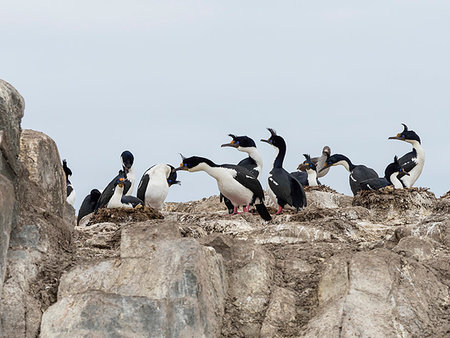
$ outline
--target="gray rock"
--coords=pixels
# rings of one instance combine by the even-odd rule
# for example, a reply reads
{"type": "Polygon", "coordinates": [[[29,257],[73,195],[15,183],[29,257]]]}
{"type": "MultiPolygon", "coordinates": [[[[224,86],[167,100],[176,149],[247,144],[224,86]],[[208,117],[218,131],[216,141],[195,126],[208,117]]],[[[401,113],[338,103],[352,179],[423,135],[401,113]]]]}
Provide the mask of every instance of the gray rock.
{"type": "Polygon", "coordinates": [[[326,336],[335,337],[342,336],[346,337],[361,336],[375,337],[390,336],[425,336],[433,333],[439,336],[445,335],[445,321],[443,314],[447,306],[449,293],[448,288],[444,285],[433,275],[429,275],[426,268],[418,264],[405,261],[395,254],[387,250],[380,249],[369,252],[359,252],[350,258],[342,257],[333,258],[324,273],[319,285],[319,298],[320,304],[317,315],[309,322],[303,331],[303,335],[309,337],[326,336]],[[430,304],[441,305],[433,308],[430,304]],[[435,330],[440,326],[443,331],[435,330]]]}
{"type": "MultiPolygon", "coordinates": [[[[52,139],[43,133],[31,130],[23,130],[20,141],[20,160],[26,167],[28,171],[30,181],[36,184],[43,191],[45,204],[44,205],[45,210],[63,218],[64,217],[66,193],[66,184],[59,154],[56,144],[52,139]]],[[[39,205],[39,201],[34,200],[38,198],[42,200],[42,196],[28,196],[34,198],[33,204],[39,205]]]]}
{"type": "Polygon", "coordinates": [[[20,171],[19,164],[17,159],[19,155],[20,147],[20,138],[21,130],[20,123],[23,116],[25,103],[21,95],[8,83],[0,79],[0,148],[2,155],[0,158],[0,173],[6,174],[9,179],[13,179],[20,171]]]}
{"type": "Polygon", "coordinates": [[[196,240],[178,238],[178,230],[173,225],[150,221],[127,227],[122,232],[121,258],[105,260],[97,263],[77,266],[61,278],[58,294],[58,302],[52,306],[44,313],[41,328],[41,337],[93,335],[99,332],[106,332],[112,335],[129,336],[182,337],[214,337],[219,335],[224,309],[226,286],[225,272],[222,259],[213,248],[202,246],[196,240]]]}
{"type": "Polygon", "coordinates": [[[15,197],[13,185],[11,183],[6,177],[0,174],[0,298],[2,293],[3,282],[5,278],[7,252],[9,245],[10,236],[13,218],[13,214],[15,201],[15,197]]]}

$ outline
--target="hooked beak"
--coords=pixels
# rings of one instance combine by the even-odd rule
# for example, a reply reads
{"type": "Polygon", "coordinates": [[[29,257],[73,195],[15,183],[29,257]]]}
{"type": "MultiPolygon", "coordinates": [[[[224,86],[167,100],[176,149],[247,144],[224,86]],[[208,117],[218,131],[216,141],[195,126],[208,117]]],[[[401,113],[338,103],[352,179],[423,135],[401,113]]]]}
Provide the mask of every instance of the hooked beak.
{"type": "Polygon", "coordinates": [[[269,143],[270,145],[270,141],[265,139],[261,139],[260,141],[262,142],[269,143]]]}
{"type": "Polygon", "coordinates": [[[231,147],[238,148],[239,146],[235,143],[225,143],[227,144],[222,144],[221,147],[231,147]]]}
{"type": "Polygon", "coordinates": [[[180,167],[173,169],[176,171],[186,171],[189,169],[182,164],[181,166],[180,164],[180,167]]]}
{"type": "Polygon", "coordinates": [[[307,167],[304,163],[302,163],[298,165],[297,170],[302,171],[306,171],[307,167]]]}
{"type": "Polygon", "coordinates": [[[400,140],[404,139],[401,137],[401,134],[396,134],[398,135],[387,138],[389,139],[393,139],[400,140]]]}
{"type": "Polygon", "coordinates": [[[175,185],[181,185],[181,181],[175,181],[171,183],[169,183],[169,187],[170,186],[177,184],[175,185]]]}

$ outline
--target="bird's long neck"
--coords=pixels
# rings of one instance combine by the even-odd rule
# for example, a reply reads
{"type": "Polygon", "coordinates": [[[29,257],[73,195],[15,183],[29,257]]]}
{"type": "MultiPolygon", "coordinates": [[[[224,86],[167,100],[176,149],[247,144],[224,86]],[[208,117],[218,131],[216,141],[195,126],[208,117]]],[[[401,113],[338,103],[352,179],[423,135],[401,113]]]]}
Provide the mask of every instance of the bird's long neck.
{"type": "Polygon", "coordinates": [[[275,147],[278,149],[278,153],[274,161],[274,165],[273,163],[274,168],[282,168],[282,167],[286,152],[286,145],[283,144],[278,147],[275,147]]]}
{"type": "Polygon", "coordinates": [[[413,148],[416,152],[416,155],[418,159],[423,160],[425,159],[425,153],[423,148],[421,145],[421,143],[415,140],[408,142],[412,144],[413,148]]]}
{"type": "Polygon", "coordinates": [[[343,155],[339,155],[339,161],[335,164],[338,165],[342,165],[348,170],[346,171],[352,172],[355,168],[356,167],[351,161],[349,158],[343,155]]]}
{"type": "Polygon", "coordinates": [[[254,147],[249,147],[251,148],[245,148],[243,151],[247,153],[248,153],[249,157],[255,161],[257,166],[256,170],[260,173],[262,172],[263,163],[262,158],[258,150],[254,147]]]}

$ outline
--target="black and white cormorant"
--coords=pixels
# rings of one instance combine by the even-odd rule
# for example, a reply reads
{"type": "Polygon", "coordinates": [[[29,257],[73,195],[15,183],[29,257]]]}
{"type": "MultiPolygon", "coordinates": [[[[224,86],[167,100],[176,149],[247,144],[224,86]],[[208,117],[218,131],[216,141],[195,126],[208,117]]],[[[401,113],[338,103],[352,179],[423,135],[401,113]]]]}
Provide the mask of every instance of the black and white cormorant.
{"type": "Polygon", "coordinates": [[[409,175],[401,166],[398,160],[397,156],[395,156],[394,161],[387,166],[385,170],[385,176],[378,178],[374,178],[363,181],[360,184],[361,190],[377,190],[387,186],[393,185],[394,189],[401,189],[404,187],[402,183],[398,177],[402,177],[405,175],[409,175]]]}
{"type": "Polygon", "coordinates": [[[147,170],[142,177],[138,186],[137,193],[137,197],[143,201],[146,206],[152,207],[158,210],[161,210],[171,185],[181,183],[175,179],[177,179],[177,175],[174,167],[167,164],[156,164],[147,170]]]}
{"type": "MultiPolygon", "coordinates": [[[[324,168],[326,161],[330,156],[331,154],[331,150],[329,146],[324,146],[322,152],[321,156],[311,158],[311,161],[315,164],[318,178],[325,176],[328,172],[330,168],[328,167],[323,170],[322,169],[324,168]]],[[[302,164],[299,165],[297,169],[301,171],[306,171],[307,167],[306,163],[306,159],[302,164]]]]}
{"type": "Polygon", "coordinates": [[[262,218],[267,221],[272,219],[264,203],[264,192],[258,179],[253,176],[250,171],[243,167],[229,164],[221,165],[216,164],[210,160],[202,157],[193,156],[188,158],[182,157],[182,161],[179,168],[175,170],[185,170],[191,172],[204,171],[211,176],[216,179],[220,193],[227,198],[233,203],[235,209],[233,214],[237,213],[238,206],[255,205],[257,211],[262,218]]]}
{"type": "Polygon", "coordinates": [[[413,148],[412,151],[399,158],[399,162],[402,167],[410,175],[405,175],[400,178],[406,188],[411,188],[419,177],[422,171],[424,165],[425,159],[425,153],[421,143],[420,137],[413,131],[408,129],[408,128],[405,124],[401,124],[404,126],[404,130],[400,133],[395,136],[389,138],[403,141],[412,144],[413,148]]]}
{"type": "Polygon", "coordinates": [[[65,174],[66,182],[66,201],[73,206],[75,202],[76,194],[76,193],[71,182],[70,181],[70,177],[72,176],[72,172],[70,168],[68,168],[66,159],[64,159],[63,162],[63,169],[65,174]]]}
{"type": "Polygon", "coordinates": [[[77,225],[79,224],[82,218],[91,213],[95,211],[95,207],[101,195],[101,193],[98,189],[95,189],[91,190],[90,194],[85,197],[82,203],[78,212],[77,219],[77,225]]]}
{"type": "Polygon", "coordinates": [[[122,166],[122,170],[120,170],[118,175],[109,183],[103,191],[98,201],[96,208],[97,209],[101,208],[106,206],[113,195],[116,184],[117,179],[125,174],[127,179],[125,182],[124,191],[124,195],[131,195],[134,187],[135,177],[133,165],[134,161],[134,157],[131,152],[125,151],[121,154],[122,166]]]}
{"type": "MultiPolygon", "coordinates": [[[[247,169],[258,179],[262,171],[263,163],[262,158],[259,152],[253,139],[247,136],[236,136],[232,134],[228,134],[233,139],[230,143],[222,144],[221,147],[233,147],[239,151],[247,153],[248,157],[240,161],[237,165],[241,166],[247,169]]],[[[226,198],[224,198],[224,202],[226,205],[230,214],[234,213],[234,207],[232,203],[226,198]]],[[[244,210],[248,210],[248,208],[244,206],[244,210]]],[[[220,199],[222,202],[222,195],[220,195],[220,199]]]]}
{"type": "Polygon", "coordinates": [[[334,154],[328,158],[324,167],[322,170],[332,166],[341,165],[350,173],[349,177],[349,181],[351,189],[355,196],[360,189],[361,191],[360,183],[366,180],[379,177],[375,170],[371,169],[364,165],[354,165],[349,158],[341,154],[334,154]]]}
{"type": "Polygon", "coordinates": [[[268,179],[268,191],[269,195],[275,204],[279,206],[276,214],[280,214],[285,206],[287,204],[296,209],[297,211],[301,208],[306,207],[307,204],[306,197],[303,187],[297,180],[282,167],[286,151],[286,144],[283,138],[277,135],[273,129],[269,128],[268,129],[272,136],[268,139],[261,139],[262,142],[265,142],[275,147],[277,151],[277,155],[274,161],[272,170],[270,171],[268,179]]]}
{"type": "Polygon", "coordinates": [[[295,178],[304,186],[316,186],[320,185],[320,183],[317,179],[318,175],[317,174],[317,169],[315,164],[311,158],[309,154],[304,154],[305,159],[306,159],[303,163],[299,165],[297,169],[300,170],[301,168],[305,171],[299,171],[291,172],[290,174],[295,178]]]}
{"type": "Polygon", "coordinates": [[[124,190],[127,179],[124,175],[119,175],[115,182],[115,186],[113,195],[106,205],[107,208],[134,208],[139,205],[143,206],[144,205],[143,201],[136,197],[128,195],[124,195],[124,190]]]}

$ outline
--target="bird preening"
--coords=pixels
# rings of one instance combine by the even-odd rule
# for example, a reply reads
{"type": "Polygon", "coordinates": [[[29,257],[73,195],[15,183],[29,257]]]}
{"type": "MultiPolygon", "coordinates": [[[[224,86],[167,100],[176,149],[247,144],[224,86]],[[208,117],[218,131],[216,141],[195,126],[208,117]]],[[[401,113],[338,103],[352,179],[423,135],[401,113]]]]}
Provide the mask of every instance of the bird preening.
{"type": "MultiPolygon", "coordinates": [[[[220,145],[221,148],[233,148],[248,155],[237,163],[217,164],[210,159],[198,156],[185,157],[181,155],[182,161],[178,167],[163,163],[155,164],[145,171],[137,187],[137,196],[133,196],[135,182],[134,157],[130,151],[126,150],[121,153],[121,167],[117,174],[103,190],[93,189],[84,199],[78,212],[77,223],[84,217],[93,213],[100,208],[135,208],[139,206],[147,206],[161,211],[171,186],[179,184],[177,173],[181,171],[196,172],[203,171],[216,180],[221,200],[225,201],[226,209],[230,215],[239,214],[240,207],[244,213],[256,212],[265,221],[271,221],[272,217],[266,205],[265,192],[259,180],[263,171],[263,160],[254,140],[246,135],[238,136],[230,133],[231,141],[220,145]]],[[[342,166],[348,171],[350,188],[354,195],[363,190],[377,190],[387,187],[400,189],[412,187],[422,172],[425,159],[425,153],[418,135],[403,124],[403,131],[388,138],[412,144],[412,150],[401,157],[394,156],[393,161],[386,166],[383,177],[379,177],[375,170],[362,164],[354,164],[349,157],[338,153],[332,154],[330,146],[324,146],[321,155],[313,158],[307,153],[303,153],[304,161],[293,171],[289,172],[284,167],[284,161],[287,154],[287,145],[285,139],[272,128],[267,128],[271,137],[259,140],[272,146],[276,152],[272,167],[268,174],[266,189],[267,194],[276,208],[275,214],[279,215],[287,208],[298,212],[307,206],[307,198],[304,187],[316,187],[321,185],[318,179],[330,174],[331,167],[342,166]]],[[[67,190],[67,202],[73,205],[75,198],[75,191],[70,180],[72,172],[67,165],[67,161],[63,159],[63,169],[65,174],[67,190]]]]}

